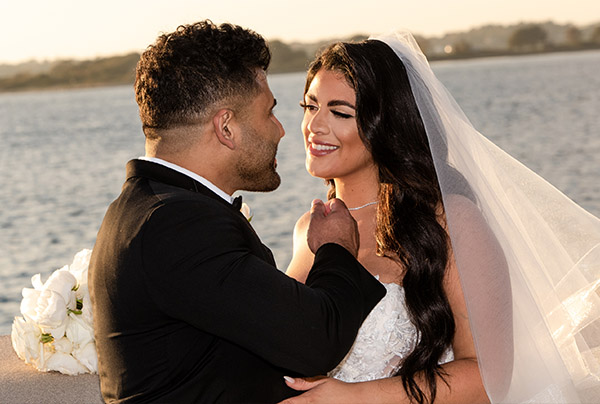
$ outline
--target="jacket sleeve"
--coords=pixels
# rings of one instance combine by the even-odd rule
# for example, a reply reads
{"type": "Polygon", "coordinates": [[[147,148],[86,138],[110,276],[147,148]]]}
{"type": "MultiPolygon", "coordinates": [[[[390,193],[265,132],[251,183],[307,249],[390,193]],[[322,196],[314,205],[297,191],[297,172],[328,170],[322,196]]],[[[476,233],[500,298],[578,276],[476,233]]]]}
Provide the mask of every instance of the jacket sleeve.
{"type": "Polygon", "coordinates": [[[206,332],[235,343],[260,356],[274,365],[305,375],[323,374],[332,369],[342,360],[352,345],[360,326],[370,311],[385,294],[385,288],[344,248],[336,244],[323,245],[317,252],[313,266],[305,285],[296,281],[252,253],[248,240],[240,227],[246,224],[226,207],[217,214],[204,206],[192,206],[188,203],[175,203],[163,207],[154,212],[143,233],[143,278],[158,307],[168,315],[206,332]]]}

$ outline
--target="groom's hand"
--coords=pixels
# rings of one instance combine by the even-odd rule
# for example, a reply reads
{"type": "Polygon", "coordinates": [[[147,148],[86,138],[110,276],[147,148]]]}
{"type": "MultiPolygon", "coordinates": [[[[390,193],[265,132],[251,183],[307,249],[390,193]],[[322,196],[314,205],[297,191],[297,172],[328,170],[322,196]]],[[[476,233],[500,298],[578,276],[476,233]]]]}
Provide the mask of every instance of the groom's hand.
{"type": "Polygon", "coordinates": [[[359,236],[357,224],[345,205],[341,200],[335,198],[324,203],[318,199],[313,201],[310,213],[310,220],[307,233],[307,239],[310,250],[314,253],[323,245],[329,243],[336,243],[347,249],[355,257],[357,257],[359,245],[359,236]]]}

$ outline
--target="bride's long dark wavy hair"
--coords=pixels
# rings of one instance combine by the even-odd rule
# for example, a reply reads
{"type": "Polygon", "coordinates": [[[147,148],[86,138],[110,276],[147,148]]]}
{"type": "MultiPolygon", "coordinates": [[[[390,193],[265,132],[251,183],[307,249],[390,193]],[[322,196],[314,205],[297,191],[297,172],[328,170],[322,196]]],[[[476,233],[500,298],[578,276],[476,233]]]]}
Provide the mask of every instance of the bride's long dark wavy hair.
{"type": "MultiPolygon", "coordinates": [[[[436,395],[436,376],[446,382],[444,373],[438,362],[451,343],[455,332],[455,322],[443,285],[449,258],[449,237],[443,226],[444,221],[442,197],[426,132],[412,92],[404,64],[384,42],[369,40],[358,43],[335,43],[321,52],[309,67],[305,88],[305,94],[318,70],[325,69],[341,72],[356,93],[356,115],[359,135],[378,167],[379,187],[376,234],[377,253],[399,261],[403,268],[399,278],[405,291],[405,303],[411,320],[417,330],[418,340],[413,350],[403,361],[398,374],[410,399],[422,403],[433,402],[436,395]],[[417,373],[424,380],[429,394],[425,394],[416,381],[417,373]]],[[[329,198],[335,197],[335,183],[330,179],[329,198]]]]}

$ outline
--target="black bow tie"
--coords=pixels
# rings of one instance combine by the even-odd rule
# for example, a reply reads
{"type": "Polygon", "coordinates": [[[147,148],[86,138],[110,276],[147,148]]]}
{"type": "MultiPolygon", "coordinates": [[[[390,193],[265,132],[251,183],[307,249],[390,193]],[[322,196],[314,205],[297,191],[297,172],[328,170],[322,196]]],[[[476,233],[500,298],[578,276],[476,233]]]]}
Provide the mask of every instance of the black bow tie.
{"type": "Polygon", "coordinates": [[[237,210],[240,210],[242,205],[242,195],[235,197],[232,202],[232,206],[237,210]]]}

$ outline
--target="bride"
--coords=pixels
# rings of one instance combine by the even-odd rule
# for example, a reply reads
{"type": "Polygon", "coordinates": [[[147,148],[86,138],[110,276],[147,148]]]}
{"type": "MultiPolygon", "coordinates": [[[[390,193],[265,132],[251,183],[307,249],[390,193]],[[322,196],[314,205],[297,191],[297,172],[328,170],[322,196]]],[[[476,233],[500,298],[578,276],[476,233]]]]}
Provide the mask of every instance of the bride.
{"type": "MultiPolygon", "coordinates": [[[[553,403],[598,402],[600,398],[600,300],[596,291],[600,283],[600,221],[577,206],[561,193],[485,139],[472,126],[430,68],[410,33],[398,33],[358,43],[331,44],[310,66],[304,91],[302,128],[306,149],[306,167],[311,175],[325,179],[330,185],[329,196],[343,199],[357,221],[361,235],[359,261],[385,284],[388,293],[365,321],[352,349],[328,378],[287,380],[290,387],[308,392],[285,402],[435,402],[553,403]]],[[[313,257],[306,243],[307,214],[298,220],[294,235],[294,256],[286,273],[304,282],[313,257]]]]}

